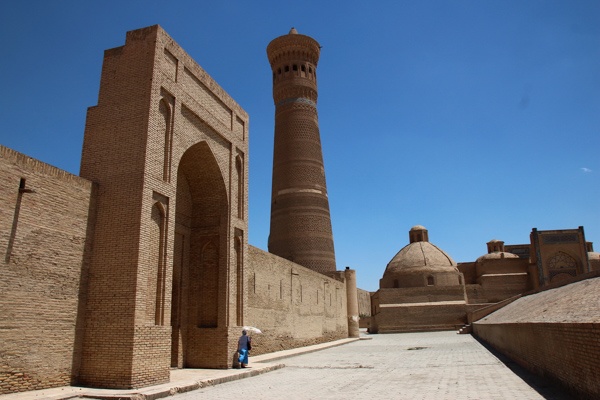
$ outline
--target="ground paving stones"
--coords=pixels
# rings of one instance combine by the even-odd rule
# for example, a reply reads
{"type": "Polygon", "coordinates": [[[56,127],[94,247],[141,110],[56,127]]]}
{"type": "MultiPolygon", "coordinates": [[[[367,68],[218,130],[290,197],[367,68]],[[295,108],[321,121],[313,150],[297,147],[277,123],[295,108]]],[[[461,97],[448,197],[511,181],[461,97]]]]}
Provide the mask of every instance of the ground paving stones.
{"type": "Polygon", "coordinates": [[[458,335],[453,332],[431,332],[376,335],[371,336],[372,340],[363,340],[321,351],[282,360],[286,367],[260,376],[206,388],[176,396],[177,400],[201,398],[222,399],[237,399],[245,397],[256,399],[344,399],[348,398],[397,399],[540,399],[548,398],[563,399],[570,398],[550,389],[551,395],[539,393],[504,364],[470,335],[458,335]]]}

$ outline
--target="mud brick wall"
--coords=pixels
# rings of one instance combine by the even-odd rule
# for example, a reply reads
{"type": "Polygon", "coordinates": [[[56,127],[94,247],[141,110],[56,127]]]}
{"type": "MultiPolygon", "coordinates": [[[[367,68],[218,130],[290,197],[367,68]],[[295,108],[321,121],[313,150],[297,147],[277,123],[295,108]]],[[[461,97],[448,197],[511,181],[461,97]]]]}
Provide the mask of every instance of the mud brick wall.
{"type": "Polygon", "coordinates": [[[256,355],[330,341],[348,337],[346,298],[346,287],[345,282],[332,278],[251,246],[248,246],[248,268],[246,272],[248,279],[248,308],[244,324],[256,326],[264,332],[256,337],[253,346],[252,354],[256,355]]]}
{"type": "Polygon", "coordinates": [[[84,285],[87,262],[86,255],[90,245],[86,240],[87,234],[93,227],[93,198],[94,186],[88,181],[4,147],[0,146],[0,247],[2,251],[0,264],[2,277],[0,281],[0,394],[67,385],[71,384],[77,372],[80,347],[81,330],[78,324],[79,298],[84,285]]]}

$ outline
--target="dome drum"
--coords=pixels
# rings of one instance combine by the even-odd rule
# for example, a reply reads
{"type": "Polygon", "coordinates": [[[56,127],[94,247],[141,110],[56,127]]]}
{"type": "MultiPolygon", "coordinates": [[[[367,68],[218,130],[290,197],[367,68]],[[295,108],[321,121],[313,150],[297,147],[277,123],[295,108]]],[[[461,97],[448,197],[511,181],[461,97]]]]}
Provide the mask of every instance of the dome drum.
{"type": "Polygon", "coordinates": [[[446,272],[442,272],[432,269],[428,272],[425,268],[418,271],[414,271],[413,273],[386,273],[380,281],[380,288],[404,288],[427,287],[444,287],[462,285],[464,281],[461,273],[457,271],[446,272]]]}

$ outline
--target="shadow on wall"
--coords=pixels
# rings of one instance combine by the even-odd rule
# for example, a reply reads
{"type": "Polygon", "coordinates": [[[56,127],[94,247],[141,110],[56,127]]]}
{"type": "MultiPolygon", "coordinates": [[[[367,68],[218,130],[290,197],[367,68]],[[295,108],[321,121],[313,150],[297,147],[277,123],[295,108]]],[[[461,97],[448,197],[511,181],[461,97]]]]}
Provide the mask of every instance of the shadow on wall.
{"type": "Polygon", "coordinates": [[[543,398],[550,400],[569,400],[573,399],[573,394],[563,387],[556,384],[556,381],[537,375],[529,371],[507,357],[473,334],[474,339],[476,340],[485,348],[497,358],[514,373],[532,388],[538,392],[543,398]]]}

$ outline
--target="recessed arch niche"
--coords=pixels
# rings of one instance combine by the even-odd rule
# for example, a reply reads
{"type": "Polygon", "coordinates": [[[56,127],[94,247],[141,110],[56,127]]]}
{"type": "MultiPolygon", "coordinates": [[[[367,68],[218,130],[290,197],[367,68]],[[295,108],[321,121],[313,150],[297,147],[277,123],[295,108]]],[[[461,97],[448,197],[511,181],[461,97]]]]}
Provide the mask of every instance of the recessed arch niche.
{"type": "Polygon", "coordinates": [[[176,200],[173,278],[172,321],[172,367],[211,367],[211,361],[206,347],[216,335],[216,330],[225,326],[226,299],[224,295],[226,286],[227,251],[228,203],[225,181],[214,154],[207,142],[203,141],[192,146],[182,156],[177,172],[177,195],[176,200]]]}

